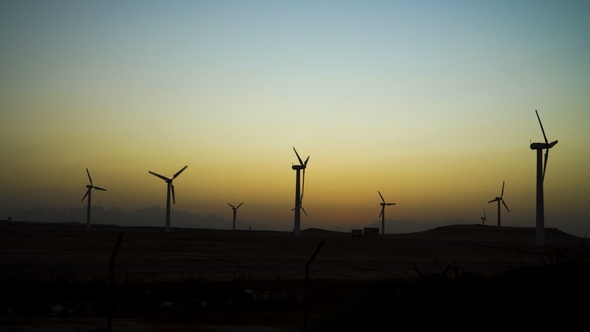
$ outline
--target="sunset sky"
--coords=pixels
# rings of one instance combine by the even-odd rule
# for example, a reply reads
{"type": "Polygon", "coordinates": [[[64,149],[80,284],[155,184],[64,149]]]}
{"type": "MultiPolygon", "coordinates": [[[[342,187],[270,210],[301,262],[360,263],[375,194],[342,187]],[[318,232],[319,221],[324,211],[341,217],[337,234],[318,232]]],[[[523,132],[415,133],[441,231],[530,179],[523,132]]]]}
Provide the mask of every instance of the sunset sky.
{"type": "Polygon", "coordinates": [[[82,208],[87,181],[86,168],[90,170],[95,185],[109,190],[93,194],[93,205],[130,211],[156,205],[165,206],[166,183],[147,171],[171,176],[187,164],[188,168],[174,181],[177,201],[174,209],[231,219],[229,203],[242,205],[239,218],[284,231],[293,228],[295,173],[290,166],[298,162],[292,147],[304,158],[309,156],[303,205],[309,216],[302,216],[301,228],[362,227],[377,220],[380,211],[378,189],[392,205],[386,209],[387,219],[439,221],[462,218],[479,223],[485,206],[489,222],[495,223],[496,205],[487,202],[500,195],[502,181],[506,181],[504,198],[512,213],[502,212],[504,226],[533,226],[535,221],[535,188],[536,154],[528,144],[544,140],[534,111],[538,109],[549,140],[560,140],[550,153],[545,185],[546,226],[569,231],[576,225],[590,234],[590,1],[87,1],[45,1],[0,1],[0,207],[82,208]]]}

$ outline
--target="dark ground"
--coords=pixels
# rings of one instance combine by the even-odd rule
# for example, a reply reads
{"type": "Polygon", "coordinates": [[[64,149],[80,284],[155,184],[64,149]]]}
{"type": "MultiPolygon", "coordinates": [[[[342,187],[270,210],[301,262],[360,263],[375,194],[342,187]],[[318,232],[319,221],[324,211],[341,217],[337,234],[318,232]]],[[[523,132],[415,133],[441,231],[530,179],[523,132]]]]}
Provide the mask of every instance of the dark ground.
{"type": "Polygon", "coordinates": [[[0,329],[42,331],[96,331],[105,330],[108,304],[108,263],[120,231],[125,232],[116,260],[114,331],[154,331],[167,330],[206,331],[205,327],[244,326],[257,331],[263,326],[289,331],[302,331],[305,265],[322,239],[326,243],[311,265],[309,288],[309,331],[353,331],[408,330],[450,327],[456,329],[520,326],[530,328],[554,325],[565,328],[576,323],[586,323],[590,291],[589,246],[584,240],[553,229],[546,229],[547,246],[539,247],[533,245],[534,230],[525,228],[501,228],[477,225],[455,225],[413,234],[389,235],[377,239],[350,238],[348,234],[312,229],[303,231],[303,237],[295,238],[284,232],[226,231],[183,229],[173,229],[168,235],[158,228],[130,228],[110,226],[97,226],[89,232],[80,224],[53,224],[17,223],[13,226],[0,228],[0,329]]]}

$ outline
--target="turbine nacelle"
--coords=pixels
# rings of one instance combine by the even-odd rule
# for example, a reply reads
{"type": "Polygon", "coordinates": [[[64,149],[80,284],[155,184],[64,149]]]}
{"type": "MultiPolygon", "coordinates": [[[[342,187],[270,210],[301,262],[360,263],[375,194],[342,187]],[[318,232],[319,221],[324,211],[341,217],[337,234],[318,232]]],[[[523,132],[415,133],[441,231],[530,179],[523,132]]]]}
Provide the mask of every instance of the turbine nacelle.
{"type": "Polygon", "coordinates": [[[533,143],[530,144],[530,149],[533,150],[546,149],[550,149],[555,146],[558,142],[558,140],[555,140],[554,142],[548,143],[537,142],[533,143]]]}

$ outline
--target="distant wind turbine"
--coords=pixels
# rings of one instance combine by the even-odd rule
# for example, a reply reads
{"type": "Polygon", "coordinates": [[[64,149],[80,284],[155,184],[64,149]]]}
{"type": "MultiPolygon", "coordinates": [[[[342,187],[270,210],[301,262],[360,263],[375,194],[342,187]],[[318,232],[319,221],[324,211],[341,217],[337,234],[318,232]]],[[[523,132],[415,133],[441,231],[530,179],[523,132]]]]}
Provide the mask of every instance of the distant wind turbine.
{"type": "Polygon", "coordinates": [[[92,189],[96,189],[98,190],[105,191],[107,190],[99,187],[93,186],[92,179],[87,168],[86,169],[87,173],[90,183],[89,185],[86,185],[87,190],[85,195],[84,196],[81,201],[84,201],[85,198],[88,197],[87,216],[87,221],[86,228],[90,230],[91,214],[91,195],[92,189]]]}
{"type": "Polygon", "coordinates": [[[233,211],[233,226],[232,230],[236,231],[235,230],[235,225],[237,212],[236,210],[244,203],[242,202],[236,207],[229,203],[227,203],[228,205],[232,207],[233,211]]]}
{"type": "Polygon", "coordinates": [[[382,203],[380,203],[381,207],[381,212],[379,216],[380,217],[382,218],[382,234],[385,234],[385,229],[384,225],[385,215],[384,210],[385,212],[385,206],[396,205],[396,203],[386,203],[383,197],[380,192],[379,190],[378,192],[382,201],[382,203]]]}
{"type": "Polygon", "coordinates": [[[530,143],[530,150],[537,150],[537,157],[536,196],[536,245],[543,245],[545,241],[544,230],[544,179],[547,166],[548,156],[549,150],[558,143],[558,140],[549,143],[537,110],[535,110],[539,123],[546,143],[530,143]],[[546,150],[544,161],[543,160],[542,150],[546,150]]]}
{"type": "Polygon", "coordinates": [[[165,230],[166,232],[170,232],[170,196],[172,192],[172,196],[173,204],[175,204],[175,196],[174,189],[173,180],[181,174],[188,166],[186,164],[181,170],[174,174],[172,178],[168,178],[156,173],[152,172],[153,171],[148,171],[149,173],[162,179],[167,182],[167,192],[166,215],[166,226],[165,230]]]}
{"type": "Polygon", "coordinates": [[[497,226],[500,227],[501,227],[501,211],[500,202],[505,206],[506,210],[510,213],[510,211],[507,206],[504,200],[503,201],[504,186],[505,182],[503,181],[501,196],[494,199],[488,202],[489,203],[495,202],[497,201],[498,202],[497,217],[497,226]]]}
{"type": "Polygon", "coordinates": [[[485,223],[487,220],[485,209],[485,206],[483,209],[483,214],[484,214],[482,218],[481,216],[482,224],[483,225],[485,225],[485,223]]]}
{"type": "Polygon", "coordinates": [[[298,154],[295,148],[293,148],[300,163],[299,165],[292,165],[292,169],[296,171],[296,182],[295,199],[294,218],[294,236],[300,236],[300,211],[302,210],[307,215],[305,211],[302,207],[302,203],[304,190],[305,176],[305,172],[306,166],[309,160],[309,155],[304,163],[298,154]],[[303,170],[303,185],[300,185],[300,171],[303,170]]]}

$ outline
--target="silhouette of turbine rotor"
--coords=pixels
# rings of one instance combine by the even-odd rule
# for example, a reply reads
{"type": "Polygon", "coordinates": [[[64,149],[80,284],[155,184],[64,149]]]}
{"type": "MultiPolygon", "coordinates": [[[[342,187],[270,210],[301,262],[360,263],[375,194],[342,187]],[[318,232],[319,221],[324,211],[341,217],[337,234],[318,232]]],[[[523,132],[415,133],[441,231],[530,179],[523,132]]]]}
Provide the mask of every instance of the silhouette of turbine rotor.
{"type": "Polygon", "coordinates": [[[90,184],[86,185],[87,190],[81,201],[84,201],[88,196],[87,217],[87,229],[90,229],[91,215],[91,197],[92,189],[94,189],[102,191],[106,191],[106,189],[100,187],[94,186],[88,168],[86,168],[86,170],[90,184]]]}
{"type": "Polygon", "coordinates": [[[167,183],[167,192],[166,213],[166,232],[170,232],[170,196],[172,196],[173,205],[175,202],[175,192],[173,182],[173,180],[181,174],[189,165],[184,166],[184,167],[174,174],[172,178],[168,178],[155,172],[149,171],[147,172],[163,180],[167,183]]]}

